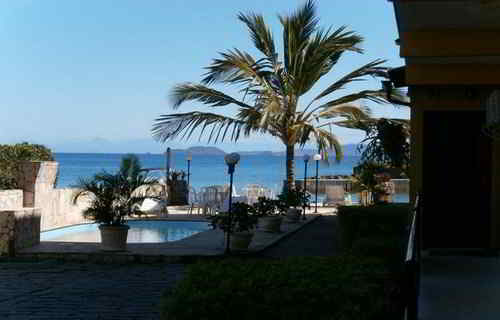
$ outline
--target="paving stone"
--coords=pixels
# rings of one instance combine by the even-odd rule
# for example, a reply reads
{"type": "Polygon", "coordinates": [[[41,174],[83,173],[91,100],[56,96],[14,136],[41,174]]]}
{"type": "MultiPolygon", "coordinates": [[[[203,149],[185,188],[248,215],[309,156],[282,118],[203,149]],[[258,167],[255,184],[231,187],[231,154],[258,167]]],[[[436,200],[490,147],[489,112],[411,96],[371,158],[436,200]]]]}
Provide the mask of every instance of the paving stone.
{"type": "Polygon", "coordinates": [[[66,263],[58,261],[48,262],[0,262],[0,320],[29,319],[81,319],[85,320],[110,319],[159,319],[158,306],[163,291],[168,288],[172,288],[183,276],[185,266],[181,264],[139,264],[117,265],[109,264],[105,265],[93,264],[66,263]]]}

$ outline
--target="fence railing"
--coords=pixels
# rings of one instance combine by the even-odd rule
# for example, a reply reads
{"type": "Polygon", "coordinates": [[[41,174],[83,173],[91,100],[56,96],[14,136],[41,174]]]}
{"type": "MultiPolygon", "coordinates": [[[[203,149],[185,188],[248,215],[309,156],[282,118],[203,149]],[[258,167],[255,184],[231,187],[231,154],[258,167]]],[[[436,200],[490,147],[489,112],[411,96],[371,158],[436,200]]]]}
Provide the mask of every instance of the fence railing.
{"type": "Polygon", "coordinates": [[[420,257],[421,231],[421,215],[423,210],[422,201],[422,196],[420,193],[416,199],[412,212],[412,219],[408,236],[408,240],[404,264],[405,268],[404,275],[405,285],[404,283],[405,297],[405,313],[404,318],[407,320],[417,320],[418,316],[418,303],[420,287],[420,275],[421,261],[420,257]]]}

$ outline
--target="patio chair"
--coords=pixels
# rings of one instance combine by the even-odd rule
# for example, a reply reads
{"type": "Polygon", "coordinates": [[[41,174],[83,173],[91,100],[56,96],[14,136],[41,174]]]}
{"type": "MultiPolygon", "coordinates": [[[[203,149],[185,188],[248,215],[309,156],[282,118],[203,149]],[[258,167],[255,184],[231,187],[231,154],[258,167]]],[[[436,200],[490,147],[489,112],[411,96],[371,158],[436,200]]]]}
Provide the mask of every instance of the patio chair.
{"type": "Polygon", "coordinates": [[[260,185],[256,184],[249,184],[251,185],[247,185],[244,189],[244,193],[247,198],[247,202],[250,206],[251,205],[259,200],[257,198],[266,196],[266,189],[268,189],[260,185]]]}
{"type": "Polygon", "coordinates": [[[221,195],[219,195],[219,190],[218,186],[210,186],[206,187],[202,187],[200,194],[200,201],[202,208],[202,215],[211,214],[215,214],[222,204],[222,202],[220,199],[221,195]]]}
{"type": "Polygon", "coordinates": [[[189,187],[188,195],[188,199],[189,209],[188,214],[192,214],[194,209],[196,208],[197,210],[197,214],[200,214],[200,211],[203,207],[200,197],[200,195],[195,191],[197,190],[193,187],[189,187]]]}
{"type": "Polygon", "coordinates": [[[325,191],[326,196],[323,202],[323,206],[333,206],[335,207],[339,205],[343,205],[345,200],[345,192],[343,186],[339,186],[336,185],[332,186],[326,186],[325,191]]]}

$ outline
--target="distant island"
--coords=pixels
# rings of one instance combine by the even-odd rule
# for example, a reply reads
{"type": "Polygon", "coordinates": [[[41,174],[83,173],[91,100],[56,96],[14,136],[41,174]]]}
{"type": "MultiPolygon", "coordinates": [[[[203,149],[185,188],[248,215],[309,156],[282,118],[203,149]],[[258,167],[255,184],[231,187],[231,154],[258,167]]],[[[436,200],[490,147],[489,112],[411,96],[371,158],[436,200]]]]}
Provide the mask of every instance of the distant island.
{"type": "Polygon", "coordinates": [[[196,146],[185,149],[175,149],[172,151],[179,152],[190,152],[194,155],[225,155],[226,153],[222,150],[218,148],[214,147],[206,146],[196,146]]]}

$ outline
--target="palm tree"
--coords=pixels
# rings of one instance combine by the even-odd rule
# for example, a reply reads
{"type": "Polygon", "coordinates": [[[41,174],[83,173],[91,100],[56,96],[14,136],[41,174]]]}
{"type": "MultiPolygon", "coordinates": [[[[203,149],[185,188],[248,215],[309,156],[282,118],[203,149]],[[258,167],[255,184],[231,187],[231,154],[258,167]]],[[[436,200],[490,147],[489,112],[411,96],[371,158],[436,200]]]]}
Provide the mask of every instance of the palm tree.
{"type": "Polygon", "coordinates": [[[318,80],[330,72],[346,51],[362,53],[359,46],[363,39],[343,26],[335,30],[319,28],[314,1],[309,0],[293,14],[279,17],[283,30],[283,57],[279,58],[273,36],[262,15],[251,13],[239,13],[238,19],[247,26],[253,43],[263,56],[257,59],[244,51],[236,49],[226,51],[209,66],[200,84],[182,83],[175,86],[171,92],[172,106],[175,111],[186,101],[196,101],[206,105],[209,109],[233,105],[238,109],[234,117],[207,111],[165,114],[156,119],[152,130],[153,136],[161,142],[178,138],[188,139],[198,130],[201,136],[209,129],[208,142],[221,142],[227,139],[234,141],[254,133],[266,133],[279,139],[286,147],[286,169],[287,185],[292,186],[294,182],[294,148],[298,144],[301,148],[312,139],[322,151],[334,149],[337,162],[342,158],[342,149],[339,140],[329,129],[336,119],[352,120],[368,118],[369,108],[359,107],[357,102],[363,100],[386,103],[384,90],[366,90],[341,96],[331,97],[350,83],[362,80],[367,76],[384,76],[387,69],[380,66],[384,61],[376,60],[362,66],[332,83],[306,104],[300,103],[300,98],[314,86],[318,80]],[[232,85],[240,87],[241,99],[236,98],[210,87],[215,84],[232,85]]]}
{"type": "Polygon", "coordinates": [[[80,178],[73,196],[73,203],[75,203],[82,197],[89,197],[90,201],[89,207],[83,211],[84,217],[106,225],[123,225],[125,222],[125,217],[133,215],[140,215],[139,205],[146,199],[152,199],[159,200],[159,197],[154,195],[150,191],[158,182],[157,178],[150,177],[146,172],[142,172],[139,160],[135,155],[129,154],[122,158],[120,168],[117,173],[109,173],[104,171],[96,174],[90,178],[80,178]]]}

